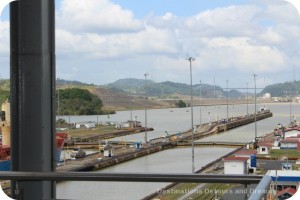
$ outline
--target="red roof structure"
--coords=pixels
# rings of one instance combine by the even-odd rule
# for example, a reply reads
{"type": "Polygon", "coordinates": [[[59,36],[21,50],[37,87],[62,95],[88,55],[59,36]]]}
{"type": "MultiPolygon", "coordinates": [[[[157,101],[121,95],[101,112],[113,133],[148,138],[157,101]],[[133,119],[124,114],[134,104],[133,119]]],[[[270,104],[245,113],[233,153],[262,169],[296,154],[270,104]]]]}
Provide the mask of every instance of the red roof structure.
{"type": "Polygon", "coordinates": [[[244,157],[240,157],[230,156],[225,158],[224,157],[223,161],[227,161],[240,162],[245,162],[250,158],[244,157]]]}
{"type": "Polygon", "coordinates": [[[287,138],[280,141],[282,143],[298,143],[300,140],[300,138],[287,138]]]}
{"type": "Polygon", "coordinates": [[[237,155],[248,155],[257,154],[257,151],[255,150],[246,149],[242,149],[238,151],[234,154],[237,155]]]}
{"type": "Polygon", "coordinates": [[[259,146],[271,147],[274,145],[270,142],[266,142],[262,141],[264,142],[259,142],[258,145],[259,146]]]}
{"type": "Polygon", "coordinates": [[[295,130],[300,131],[300,126],[296,126],[296,127],[287,128],[287,130],[295,130]]]}
{"type": "Polygon", "coordinates": [[[300,134],[296,135],[298,136],[291,136],[287,138],[296,138],[300,139],[300,134]]]}
{"type": "Polygon", "coordinates": [[[288,195],[293,196],[296,192],[297,191],[293,188],[289,188],[291,187],[284,189],[280,191],[275,195],[278,197],[279,197],[285,194],[290,194],[288,195]]]}

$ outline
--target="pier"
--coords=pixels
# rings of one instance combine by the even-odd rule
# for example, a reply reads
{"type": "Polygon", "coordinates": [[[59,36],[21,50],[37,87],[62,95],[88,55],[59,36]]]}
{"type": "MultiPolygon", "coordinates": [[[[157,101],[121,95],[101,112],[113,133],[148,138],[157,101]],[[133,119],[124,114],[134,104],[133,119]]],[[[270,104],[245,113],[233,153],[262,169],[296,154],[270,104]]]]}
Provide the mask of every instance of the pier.
{"type": "Polygon", "coordinates": [[[77,145],[81,143],[88,142],[96,141],[100,140],[104,140],[116,137],[126,136],[127,135],[136,134],[142,132],[148,131],[152,131],[154,130],[153,128],[137,127],[135,128],[131,128],[124,130],[119,130],[114,132],[101,134],[96,134],[91,136],[87,136],[79,138],[74,141],[74,144],[77,145]]]}
{"type": "MultiPolygon", "coordinates": [[[[243,147],[248,144],[247,143],[233,142],[225,142],[219,141],[221,142],[216,141],[218,142],[194,142],[194,146],[217,146],[234,147],[243,147]]],[[[178,142],[177,145],[178,147],[182,146],[186,147],[184,146],[191,146],[191,144],[190,143],[182,142],[178,142]]]]}
{"type": "MultiPolygon", "coordinates": [[[[210,123],[198,125],[195,129],[193,133],[194,134],[193,136],[194,140],[197,140],[205,137],[232,129],[238,127],[255,122],[255,120],[257,121],[265,119],[273,116],[272,112],[268,111],[263,111],[265,112],[258,112],[256,116],[256,118],[254,114],[237,117],[229,118],[227,121],[223,120],[215,121],[210,123]]],[[[182,134],[179,140],[179,142],[190,142],[192,137],[192,134],[190,129],[182,134]]]]}
{"type": "Polygon", "coordinates": [[[175,146],[171,143],[167,143],[167,144],[156,145],[141,149],[128,148],[126,149],[118,149],[120,150],[115,153],[115,156],[111,157],[99,157],[99,154],[97,153],[92,154],[80,159],[74,160],[70,160],[60,166],[57,166],[56,171],[60,172],[69,171],[79,171],[98,170],[124,162],[137,158],[144,156],[161,151],[167,149],[171,148],[175,146]]]}

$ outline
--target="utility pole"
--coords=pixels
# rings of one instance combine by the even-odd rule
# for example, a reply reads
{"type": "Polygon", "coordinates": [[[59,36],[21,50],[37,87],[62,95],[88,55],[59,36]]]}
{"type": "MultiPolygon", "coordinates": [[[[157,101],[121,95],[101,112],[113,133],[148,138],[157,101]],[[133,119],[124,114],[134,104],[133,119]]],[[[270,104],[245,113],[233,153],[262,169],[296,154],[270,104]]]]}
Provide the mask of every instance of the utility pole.
{"type": "Polygon", "coordinates": [[[228,106],[229,102],[229,95],[228,84],[228,80],[226,80],[227,92],[227,122],[229,118],[229,106],[228,108],[229,104],[228,106]]]}
{"type": "Polygon", "coordinates": [[[147,143],[147,111],[148,101],[147,86],[147,77],[150,75],[147,73],[144,74],[145,78],[145,143],[147,146],[148,141],[147,143]]]}
{"type": "Polygon", "coordinates": [[[247,105],[247,115],[249,115],[249,110],[248,106],[249,108],[248,103],[248,82],[246,83],[247,87],[247,93],[246,97],[247,105]]]}
{"type": "Polygon", "coordinates": [[[255,113],[254,111],[255,119],[255,140],[256,142],[257,134],[257,103],[256,88],[256,79],[257,75],[255,74],[253,74],[254,80],[254,85],[255,93],[254,91],[255,95],[255,113]]]}
{"type": "Polygon", "coordinates": [[[199,104],[200,110],[200,126],[202,123],[202,118],[201,120],[202,116],[202,108],[201,103],[202,105],[202,98],[201,100],[202,96],[202,90],[201,92],[202,88],[202,82],[200,79],[200,106],[199,104]]]}
{"type": "MultiPolygon", "coordinates": [[[[133,99],[130,103],[130,121],[134,120],[132,118],[132,110],[133,104],[132,106],[133,102],[133,99]]],[[[132,94],[132,86],[130,83],[130,98],[132,94]]]]}
{"type": "Polygon", "coordinates": [[[292,82],[290,82],[290,98],[289,96],[290,105],[289,103],[290,109],[290,122],[292,125],[292,82]]]}
{"type": "Polygon", "coordinates": [[[190,66],[190,88],[191,104],[190,102],[191,110],[191,128],[192,144],[192,173],[196,172],[195,171],[194,156],[194,133],[193,116],[193,93],[192,76],[192,61],[193,61],[196,59],[192,57],[188,57],[185,59],[189,62],[190,66]]]}

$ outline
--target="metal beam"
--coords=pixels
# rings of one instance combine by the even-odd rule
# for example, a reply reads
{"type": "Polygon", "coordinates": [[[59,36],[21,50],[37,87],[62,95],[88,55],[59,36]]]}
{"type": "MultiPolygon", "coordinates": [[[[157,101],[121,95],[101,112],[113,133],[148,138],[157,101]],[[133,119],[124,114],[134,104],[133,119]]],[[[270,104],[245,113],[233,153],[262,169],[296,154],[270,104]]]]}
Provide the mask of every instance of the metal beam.
{"type": "Polygon", "coordinates": [[[9,180],[27,181],[48,180],[71,181],[111,181],[134,182],[166,182],[189,183],[235,183],[246,184],[259,183],[263,176],[241,175],[227,175],[205,174],[150,174],[128,173],[115,173],[113,174],[109,173],[83,172],[19,172],[0,172],[0,179],[9,180]]]}
{"type": "Polygon", "coordinates": [[[268,187],[270,186],[271,182],[271,177],[268,175],[264,175],[262,179],[255,189],[251,194],[251,196],[247,199],[250,200],[255,200],[262,199],[267,196],[268,187]]]}
{"type": "MultiPolygon", "coordinates": [[[[12,170],[30,172],[34,171],[43,172],[51,172],[55,169],[54,162],[54,155],[55,119],[54,112],[55,90],[55,60],[54,11],[54,0],[21,0],[10,4],[10,29],[11,47],[10,51],[11,61],[11,73],[10,77],[11,83],[11,148],[12,170]]],[[[19,183],[13,182],[12,192],[13,198],[29,200],[36,199],[51,199],[55,198],[55,187],[54,182],[37,180],[32,182],[25,181],[19,183]]]]}

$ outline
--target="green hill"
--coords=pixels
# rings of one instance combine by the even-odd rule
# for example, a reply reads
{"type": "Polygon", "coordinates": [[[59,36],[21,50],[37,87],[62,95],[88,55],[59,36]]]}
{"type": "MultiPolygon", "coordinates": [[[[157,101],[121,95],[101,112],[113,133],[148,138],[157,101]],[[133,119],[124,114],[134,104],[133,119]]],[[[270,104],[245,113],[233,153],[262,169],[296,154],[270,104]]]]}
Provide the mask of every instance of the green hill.
{"type": "Polygon", "coordinates": [[[9,93],[10,81],[7,79],[4,79],[0,80],[0,104],[1,106],[3,102],[7,99],[9,99],[9,93]]]}
{"type": "Polygon", "coordinates": [[[86,89],[72,88],[68,88],[66,89],[61,89],[57,90],[56,95],[57,100],[58,98],[57,105],[57,114],[60,115],[88,115],[103,114],[102,107],[103,107],[102,102],[97,96],[91,93],[87,90],[86,89]]]}
{"type": "MultiPolygon", "coordinates": [[[[158,83],[156,83],[150,80],[147,80],[147,90],[146,87],[146,81],[142,79],[135,79],[130,78],[126,79],[121,79],[109,84],[102,86],[108,88],[113,91],[118,92],[124,92],[128,94],[132,93],[136,95],[144,95],[146,89],[148,95],[163,98],[173,96],[177,94],[182,95],[190,95],[190,85],[183,83],[177,83],[169,81],[158,83]]],[[[220,87],[207,84],[203,83],[201,86],[201,96],[205,98],[221,98],[227,96],[227,92],[220,87]]],[[[234,90],[230,91],[230,98],[238,98],[243,96],[241,92],[234,90]]],[[[194,84],[193,87],[193,92],[195,96],[200,96],[200,84],[194,84]]]]}
{"type": "MultiPolygon", "coordinates": [[[[56,99],[59,100],[56,105],[57,109],[56,113],[60,115],[84,115],[103,114],[107,113],[102,109],[103,107],[102,102],[97,95],[93,94],[86,89],[80,89],[74,87],[80,87],[93,86],[93,84],[87,84],[77,81],[68,81],[60,79],[61,80],[57,80],[57,86],[59,86],[59,90],[56,90],[56,99]],[[61,88],[67,88],[62,86],[70,86],[70,88],[64,89],[61,88]]],[[[10,94],[10,84],[9,80],[0,80],[0,105],[7,99],[9,98],[10,94]]]]}
{"type": "MultiPolygon", "coordinates": [[[[175,105],[175,100],[183,99],[188,102],[187,98],[190,94],[190,84],[178,83],[168,81],[157,83],[151,80],[147,80],[147,87],[145,79],[137,79],[129,78],[127,79],[121,79],[115,82],[103,86],[99,86],[92,84],[88,84],[77,81],[70,81],[61,79],[56,81],[57,91],[56,97],[58,100],[58,89],[59,91],[59,104],[57,114],[64,115],[106,114],[112,110],[116,110],[130,109],[134,107],[137,109],[143,108],[145,104],[145,89],[147,90],[147,94],[149,97],[148,104],[153,108],[171,107],[175,105]],[[174,102],[169,101],[174,99],[174,102]],[[134,104],[133,101],[133,95],[134,97],[134,104]]],[[[300,82],[298,81],[293,82],[279,83],[267,86],[260,94],[269,93],[273,96],[281,97],[298,95],[300,90],[300,82]]],[[[215,98],[221,100],[227,98],[227,90],[218,86],[201,83],[201,97],[211,99],[215,98]]],[[[10,84],[9,80],[0,80],[0,103],[9,98],[9,90],[10,84]]],[[[246,95],[236,90],[230,90],[229,95],[230,99],[237,99],[245,97],[246,95]]],[[[195,84],[193,87],[193,96],[200,97],[200,84],[195,84]]],[[[247,94],[250,96],[254,94],[247,94]]]]}
{"type": "Polygon", "coordinates": [[[293,82],[289,82],[273,84],[268,86],[261,92],[262,94],[266,93],[270,93],[272,95],[270,96],[277,97],[294,96],[299,95],[300,87],[300,81],[295,81],[293,82]]]}

